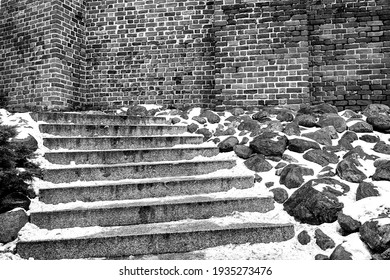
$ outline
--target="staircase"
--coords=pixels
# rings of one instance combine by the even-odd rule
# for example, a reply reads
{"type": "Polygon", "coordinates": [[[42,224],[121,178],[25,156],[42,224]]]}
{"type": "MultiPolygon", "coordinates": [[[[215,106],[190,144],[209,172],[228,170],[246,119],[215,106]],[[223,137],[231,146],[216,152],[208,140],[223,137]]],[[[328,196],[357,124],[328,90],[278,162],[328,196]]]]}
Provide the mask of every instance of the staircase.
{"type": "Polygon", "coordinates": [[[136,255],[186,252],[228,244],[275,242],[287,240],[295,236],[292,224],[274,224],[228,219],[235,212],[266,212],[274,209],[273,198],[247,191],[254,186],[253,176],[234,172],[235,160],[220,158],[216,147],[202,145],[203,136],[186,133],[186,126],[170,125],[164,117],[132,117],[112,115],[91,115],[80,113],[47,113],[33,114],[34,119],[40,122],[40,129],[44,136],[44,146],[51,150],[44,157],[53,164],[44,169],[44,180],[51,183],[40,188],[39,198],[42,208],[30,210],[30,222],[39,227],[26,238],[22,238],[17,245],[17,252],[23,258],[46,259],[95,258],[115,258],[136,255]],[[232,195],[231,188],[239,189],[232,195]],[[229,168],[229,172],[217,172],[229,168]]]}

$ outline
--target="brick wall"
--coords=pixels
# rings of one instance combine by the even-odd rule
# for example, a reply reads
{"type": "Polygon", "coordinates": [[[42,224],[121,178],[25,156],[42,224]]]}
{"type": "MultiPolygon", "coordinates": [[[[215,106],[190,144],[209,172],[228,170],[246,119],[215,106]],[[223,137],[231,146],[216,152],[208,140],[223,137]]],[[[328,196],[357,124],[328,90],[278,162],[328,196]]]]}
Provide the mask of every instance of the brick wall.
{"type": "Polygon", "coordinates": [[[310,67],[311,75],[311,90],[313,102],[329,102],[342,109],[348,108],[358,110],[371,103],[384,103],[390,106],[390,1],[386,0],[338,0],[326,1],[311,0],[308,16],[310,33],[309,40],[311,44],[311,63],[310,67]]]}

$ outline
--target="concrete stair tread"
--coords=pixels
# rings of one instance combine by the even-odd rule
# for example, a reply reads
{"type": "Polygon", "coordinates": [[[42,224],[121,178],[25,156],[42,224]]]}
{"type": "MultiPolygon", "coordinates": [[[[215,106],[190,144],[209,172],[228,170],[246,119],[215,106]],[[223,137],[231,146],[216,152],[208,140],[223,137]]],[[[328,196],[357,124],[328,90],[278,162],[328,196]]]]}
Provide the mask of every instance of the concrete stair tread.
{"type": "Polygon", "coordinates": [[[164,205],[179,204],[198,203],[219,201],[240,200],[244,200],[258,198],[269,198],[273,195],[265,195],[246,188],[244,191],[240,190],[236,190],[228,192],[203,194],[194,195],[161,197],[157,198],[149,198],[129,200],[106,201],[104,202],[100,201],[96,202],[67,203],[55,205],[40,203],[37,210],[30,210],[30,213],[52,212],[63,211],[78,211],[83,210],[104,209],[119,208],[138,207],[149,206],[164,205]]]}
{"type": "Polygon", "coordinates": [[[96,124],[92,123],[84,124],[62,123],[44,123],[40,122],[38,126],[61,126],[82,127],[88,126],[99,127],[156,127],[169,128],[173,127],[180,128],[185,128],[188,126],[182,125],[177,125],[179,124],[174,125],[164,124],[96,124]]]}
{"type": "Polygon", "coordinates": [[[88,136],[64,136],[47,134],[43,134],[43,139],[76,139],[74,140],[81,139],[128,139],[149,138],[159,138],[176,137],[189,138],[198,137],[202,137],[204,136],[200,134],[196,134],[184,133],[182,134],[158,135],[144,136],[130,136],[132,135],[126,136],[119,135],[117,136],[104,135],[88,136]]]}
{"type": "Polygon", "coordinates": [[[201,220],[184,220],[171,222],[133,225],[128,226],[100,227],[70,228],[49,230],[37,228],[27,233],[23,233],[20,237],[20,242],[48,242],[58,240],[79,239],[104,238],[126,236],[155,235],[193,232],[208,231],[214,231],[229,230],[241,228],[267,228],[292,227],[294,224],[286,223],[282,224],[266,222],[252,222],[249,220],[236,219],[233,217],[220,217],[201,220]]]}

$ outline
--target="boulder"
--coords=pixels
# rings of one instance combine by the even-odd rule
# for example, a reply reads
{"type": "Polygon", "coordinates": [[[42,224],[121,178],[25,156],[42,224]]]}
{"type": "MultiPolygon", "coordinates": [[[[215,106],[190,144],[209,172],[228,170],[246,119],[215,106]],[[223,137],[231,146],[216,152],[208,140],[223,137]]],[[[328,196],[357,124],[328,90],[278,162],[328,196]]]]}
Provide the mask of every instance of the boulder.
{"type": "Polygon", "coordinates": [[[3,213],[12,210],[16,208],[21,208],[27,211],[29,208],[31,202],[29,198],[25,195],[19,192],[13,192],[1,198],[0,199],[0,213],[3,213]]]}
{"type": "Polygon", "coordinates": [[[373,150],[379,153],[390,155],[390,145],[385,143],[384,141],[379,141],[373,148],[373,150]]]}
{"type": "Polygon", "coordinates": [[[248,159],[253,153],[252,149],[251,148],[244,145],[235,145],[233,149],[236,155],[241,158],[244,159],[248,159]]]}
{"type": "Polygon", "coordinates": [[[354,148],[352,144],[345,138],[341,138],[338,142],[338,144],[333,151],[335,152],[342,151],[349,151],[353,149],[354,148]]]}
{"type": "Polygon", "coordinates": [[[276,202],[281,204],[285,202],[288,198],[288,194],[286,190],[282,188],[275,188],[270,190],[273,194],[274,195],[274,199],[276,202]]]}
{"type": "Polygon", "coordinates": [[[356,133],[352,131],[346,131],[343,135],[340,140],[343,139],[344,139],[350,143],[352,143],[357,140],[358,140],[358,137],[356,133]]]}
{"type": "Polygon", "coordinates": [[[390,248],[390,224],[379,223],[378,220],[371,220],[373,221],[368,221],[363,224],[360,228],[359,233],[360,233],[360,237],[364,243],[366,243],[371,250],[375,253],[382,253],[390,248]]]}
{"type": "Polygon", "coordinates": [[[287,154],[283,154],[282,156],[282,160],[283,160],[290,163],[298,163],[298,160],[291,156],[287,154]]]}
{"type": "Polygon", "coordinates": [[[300,130],[299,125],[293,122],[292,123],[288,123],[285,127],[283,131],[286,135],[290,136],[294,135],[299,136],[301,135],[301,131],[300,130]]]}
{"type": "Polygon", "coordinates": [[[363,121],[360,121],[348,127],[349,130],[358,133],[369,133],[373,132],[373,126],[368,123],[363,121]]]}
{"type": "Polygon", "coordinates": [[[204,118],[199,116],[195,116],[191,119],[199,123],[200,124],[204,124],[208,121],[204,118]]]}
{"type": "Polygon", "coordinates": [[[318,125],[323,128],[324,127],[326,127],[331,126],[335,128],[338,133],[341,133],[345,131],[347,127],[345,120],[337,114],[325,114],[321,116],[318,122],[318,125]]]}
{"type": "Polygon", "coordinates": [[[272,132],[264,132],[258,136],[253,139],[254,140],[250,142],[250,147],[252,148],[254,152],[268,156],[282,156],[286,148],[288,141],[287,137],[283,135],[283,136],[279,135],[278,133],[272,132]]]}
{"type": "Polygon", "coordinates": [[[264,179],[258,174],[254,174],[254,182],[257,183],[262,183],[260,182],[264,179]]]}
{"type": "Polygon", "coordinates": [[[297,237],[298,241],[301,245],[306,245],[311,242],[311,238],[310,236],[306,230],[304,230],[300,232],[297,237]]]}
{"type": "Polygon", "coordinates": [[[145,117],[149,115],[148,112],[148,111],[145,107],[136,105],[134,106],[130,106],[127,111],[127,115],[130,116],[134,116],[145,117]]]}
{"type": "Polygon", "coordinates": [[[187,126],[187,130],[189,133],[193,133],[198,130],[199,126],[197,124],[193,123],[192,123],[187,126]]]}
{"type": "Polygon", "coordinates": [[[279,162],[275,167],[275,169],[280,169],[288,165],[286,164],[288,163],[283,162],[279,162]]]}
{"type": "Polygon", "coordinates": [[[172,125],[174,125],[181,122],[181,119],[179,117],[175,117],[170,119],[172,125]]]}
{"type": "Polygon", "coordinates": [[[345,249],[340,243],[334,250],[331,255],[330,254],[329,260],[352,260],[352,254],[345,249]]]}
{"type": "Polygon", "coordinates": [[[204,137],[204,141],[206,141],[210,139],[213,135],[212,132],[211,132],[206,128],[201,128],[197,130],[196,133],[198,134],[202,134],[204,137]]]}
{"type": "Polygon", "coordinates": [[[374,130],[382,132],[385,132],[390,129],[390,116],[386,115],[375,115],[367,118],[366,122],[372,125],[374,130]]]}
{"type": "Polygon", "coordinates": [[[266,182],[265,185],[267,188],[270,188],[274,186],[274,182],[266,182]]]}
{"type": "Polygon", "coordinates": [[[337,139],[339,138],[338,134],[336,130],[333,126],[326,126],[322,128],[321,127],[320,131],[324,131],[325,132],[329,135],[331,139],[337,139]]]}
{"type": "Polygon", "coordinates": [[[332,223],[336,221],[339,212],[342,211],[344,205],[338,201],[336,196],[328,192],[322,192],[317,190],[308,184],[305,184],[294,192],[287,200],[284,204],[284,209],[287,213],[304,223],[315,225],[319,225],[323,223],[332,223]]]}
{"type": "Polygon", "coordinates": [[[359,183],[366,179],[367,177],[362,171],[357,168],[358,163],[359,164],[357,160],[355,160],[350,157],[349,157],[339,162],[336,168],[336,174],[341,178],[349,182],[355,183],[359,183]]]}
{"type": "Polygon", "coordinates": [[[341,228],[345,234],[350,234],[356,232],[358,232],[361,225],[361,223],[350,216],[348,215],[346,215],[340,212],[337,220],[341,228]]]}
{"type": "Polygon", "coordinates": [[[379,192],[378,192],[377,188],[373,183],[369,182],[361,182],[358,187],[356,193],[356,201],[369,197],[380,196],[379,192]]]}
{"type": "Polygon", "coordinates": [[[225,136],[234,135],[236,132],[235,128],[231,127],[227,128],[227,129],[223,131],[222,135],[227,135],[225,136]]]}
{"type": "Polygon", "coordinates": [[[332,113],[337,114],[338,112],[337,108],[327,103],[323,103],[321,104],[316,105],[312,105],[302,106],[301,108],[298,112],[298,114],[307,114],[312,115],[318,117],[324,114],[328,113],[332,113]]]}
{"type": "Polygon", "coordinates": [[[320,129],[314,132],[310,132],[302,134],[302,136],[314,140],[320,144],[330,146],[332,145],[332,139],[330,135],[327,131],[323,129],[320,129]]]}
{"type": "Polygon", "coordinates": [[[272,169],[272,165],[265,159],[264,155],[259,154],[254,156],[253,156],[248,159],[244,162],[245,166],[249,169],[256,172],[266,172],[271,170],[272,169]]]}
{"type": "Polygon", "coordinates": [[[348,109],[343,112],[341,116],[347,118],[352,119],[350,118],[355,119],[361,119],[362,117],[363,116],[351,110],[348,109]]]}
{"type": "Polygon", "coordinates": [[[316,239],[316,244],[324,251],[331,248],[334,248],[336,244],[335,243],[333,240],[320,229],[316,229],[314,238],[316,239]]]}
{"type": "Polygon", "coordinates": [[[279,113],[276,117],[276,119],[282,122],[290,122],[294,120],[294,116],[291,112],[287,111],[283,111],[279,113]]]}
{"type": "Polygon", "coordinates": [[[269,115],[270,114],[266,111],[259,111],[259,112],[254,114],[252,117],[252,119],[258,121],[258,122],[262,122],[270,120],[269,115]]]}
{"type": "Polygon", "coordinates": [[[243,123],[242,121],[238,127],[239,132],[240,131],[244,131],[257,132],[260,130],[260,123],[258,121],[252,120],[244,120],[243,123]]]}
{"type": "Polygon", "coordinates": [[[203,111],[200,115],[200,117],[206,118],[208,122],[212,124],[219,123],[221,120],[219,116],[215,113],[210,110],[205,110],[207,111],[203,111]]]}
{"type": "Polygon", "coordinates": [[[329,260],[329,257],[325,255],[321,254],[317,254],[315,257],[315,260],[329,260]]]}
{"type": "Polygon", "coordinates": [[[344,155],[343,158],[351,158],[349,157],[356,158],[360,158],[366,160],[376,160],[378,157],[374,155],[370,155],[364,152],[364,151],[361,146],[357,146],[351,150],[344,155]]]}
{"type": "Polygon", "coordinates": [[[25,210],[20,208],[12,211],[7,212],[0,214],[0,243],[7,243],[12,241],[16,239],[21,228],[25,227],[24,226],[28,221],[28,216],[25,210]]]}
{"type": "Polygon", "coordinates": [[[243,145],[244,145],[248,143],[250,139],[247,137],[243,137],[240,143],[238,144],[243,145]]]}
{"type": "Polygon", "coordinates": [[[317,189],[320,189],[322,193],[328,193],[335,196],[340,196],[345,194],[349,192],[350,191],[350,187],[348,185],[333,178],[318,178],[316,179],[312,179],[305,183],[302,187],[307,185],[311,187],[313,187],[317,189]]]}
{"type": "Polygon", "coordinates": [[[387,105],[381,104],[370,104],[364,109],[362,113],[366,116],[368,117],[377,115],[382,114],[386,114],[390,113],[390,109],[387,105]]]}
{"type": "Polygon", "coordinates": [[[294,122],[300,126],[311,128],[312,127],[316,127],[317,125],[317,118],[311,115],[307,115],[303,114],[304,115],[299,115],[295,118],[294,122]]]}
{"type": "Polygon", "coordinates": [[[385,161],[378,165],[374,174],[372,177],[372,180],[376,181],[385,180],[390,181],[390,161],[385,161]]]}
{"type": "Polygon", "coordinates": [[[243,108],[234,108],[231,110],[229,111],[231,112],[233,116],[239,116],[244,114],[245,112],[243,108]]]}
{"type": "Polygon", "coordinates": [[[264,131],[277,132],[277,131],[282,132],[284,128],[283,127],[282,123],[279,121],[269,121],[266,128],[265,127],[264,131]]]}
{"type": "Polygon", "coordinates": [[[311,162],[313,162],[318,164],[322,166],[326,166],[330,164],[330,163],[335,164],[339,163],[339,159],[337,155],[323,150],[319,150],[315,149],[316,150],[310,150],[306,152],[303,156],[303,158],[311,162]]]}
{"type": "Polygon", "coordinates": [[[229,152],[233,151],[234,148],[237,144],[238,146],[239,140],[234,136],[229,136],[229,137],[222,141],[218,144],[219,151],[223,153],[224,152],[229,152]]]}
{"type": "Polygon", "coordinates": [[[319,144],[315,142],[297,138],[293,138],[295,139],[290,139],[288,143],[288,149],[295,152],[302,153],[310,149],[320,149],[320,145],[319,144]]]}
{"type": "Polygon", "coordinates": [[[283,168],[283,169],[280,175],[280,179],[279,183],[285,185],[288,189],[297,188],[304,182],[303,176],[312,176],[314,175],[314,171],[312,169],[308,168],[295,164],[290,164],[283,168]]]}
{"type": "Polygon", "coordinates": [[[359,139],[368,143],[376,143],[380,141],[380,138],[374,135],[365,134],[367,135],[362,135],[359,139]]]}

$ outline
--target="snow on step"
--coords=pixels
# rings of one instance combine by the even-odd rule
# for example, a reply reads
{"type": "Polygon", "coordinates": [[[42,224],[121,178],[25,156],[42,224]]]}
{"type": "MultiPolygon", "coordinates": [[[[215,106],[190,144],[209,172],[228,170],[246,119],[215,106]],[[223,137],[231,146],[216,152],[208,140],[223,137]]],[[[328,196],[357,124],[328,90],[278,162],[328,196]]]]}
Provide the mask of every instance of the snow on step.
{"type": "Polygon", "coordinates": [[[36,228],[22,234],[16,249],[19,255],[23,258],[46,259],[61,259],[103,257],[117,257],[135,255],[187,252],[229,244],[282,242],[295,237],[293,224],[278,224],[254,222],[249,218],[243,220],[227,217],[201,220],[188,220],[166,223],[148,224],[114,227],[103,227],[60,229],[50,231],[36,228]]]}
{"type": "Polygon", "coordinates": [[[82,203],[73,203],[54,205],[49,205],[41,204],[36,206],[37,210],[30,211],[30,221],[39,227],[49,229],[79,227],[104,226],[120,226],[151,223],[157,223],[174,221],[186,219],[205,219],[213,217],[220,217],[231,214],[235,211],[248,212],[267,212],[274,209],[273,196],[265,196],[245,190],[225,193],[218,193],[177,197],[170,197],[149,199],[118,201],[82,203]]]}
{"type": "Polygon", "coordinates": [[[218,148],[214,146],[210,147],[194,146],[189,146],[183,147],[158,148],[133,149],[121,150],[81,150],[59,151],[54,151],[45,153],[45,158],[50,162],[56,164],[70,164],[73,162],[76,164],[111,164],[115,163],[138,162],[166,161],[183,160],[187,160],[192,159],[197,156],[211,157],[216,156],[219,152],[218,148]]]}
{"type": "Polygon", "coordinates": [[[179,161],[168,161],[164,162],[113,164],[93,165],[61,166],[57,167],[54,165],[51,167],[47,167],[43,172],[43,180],[55,183],[65,183],[75,181],[106,180],[136,179],[147,178],[182,176],[192,176],[210,173],[222,169],[228,169],[234,167],[236,164],[235,160],[227,160],[215,159],[179,161]]]}
{"type": "Polygon", "coordinates": [[[89,182],[78,182],[66,184],[56,184],[40,187],[39,194],[39,200],[45,203],[52,204],[64,203],[78,201],[92,202],[93,201],[104,201],[134,199],[148,198],[181,195],[186,195],[207,193],[228,191],[233,187],[237,189],[251,188],[254,184],[254,180],[252,175],[211,175],[207,174],[202,176],[180,177],[172,177],[115,181],[89,182]]]}
{"type": "Polygon", "coordinates": [[[61,136],[104,136],[102,135],[111,136],[140,136],[165,135],[175,135],[187,132],[187,127],[178,125],[107,125],[81,124],[48,124],[42,123],[38,125],[42,134],[43,133],[61,136]]]}
{"type": "Polygon", "coordinates": [[[114,124],[133,125],[137,124],[141,125],[152,124],[167,124],[167,121],[165,117],[150,117],[128,116],[123,115],[101,114],[93,113],[95,114],[87,114],[84,112],[42,112],[40,113],[31,113],[32,118],[36,121],[51,123],[63,123],[86,124],[92,124],[107,125],[114,124]]]}
{"type": "Polygon", "coordinates": [[[176,145],[191,144],[199,144],[203,143],[203,135],[168,135],[166,136],[115,136],[77,137],[44,137],[44,146],[52,150],[65,149],[82,149],[86,150],[105,149],[129,149],[155,147],[171,147],[176,145]]]}

